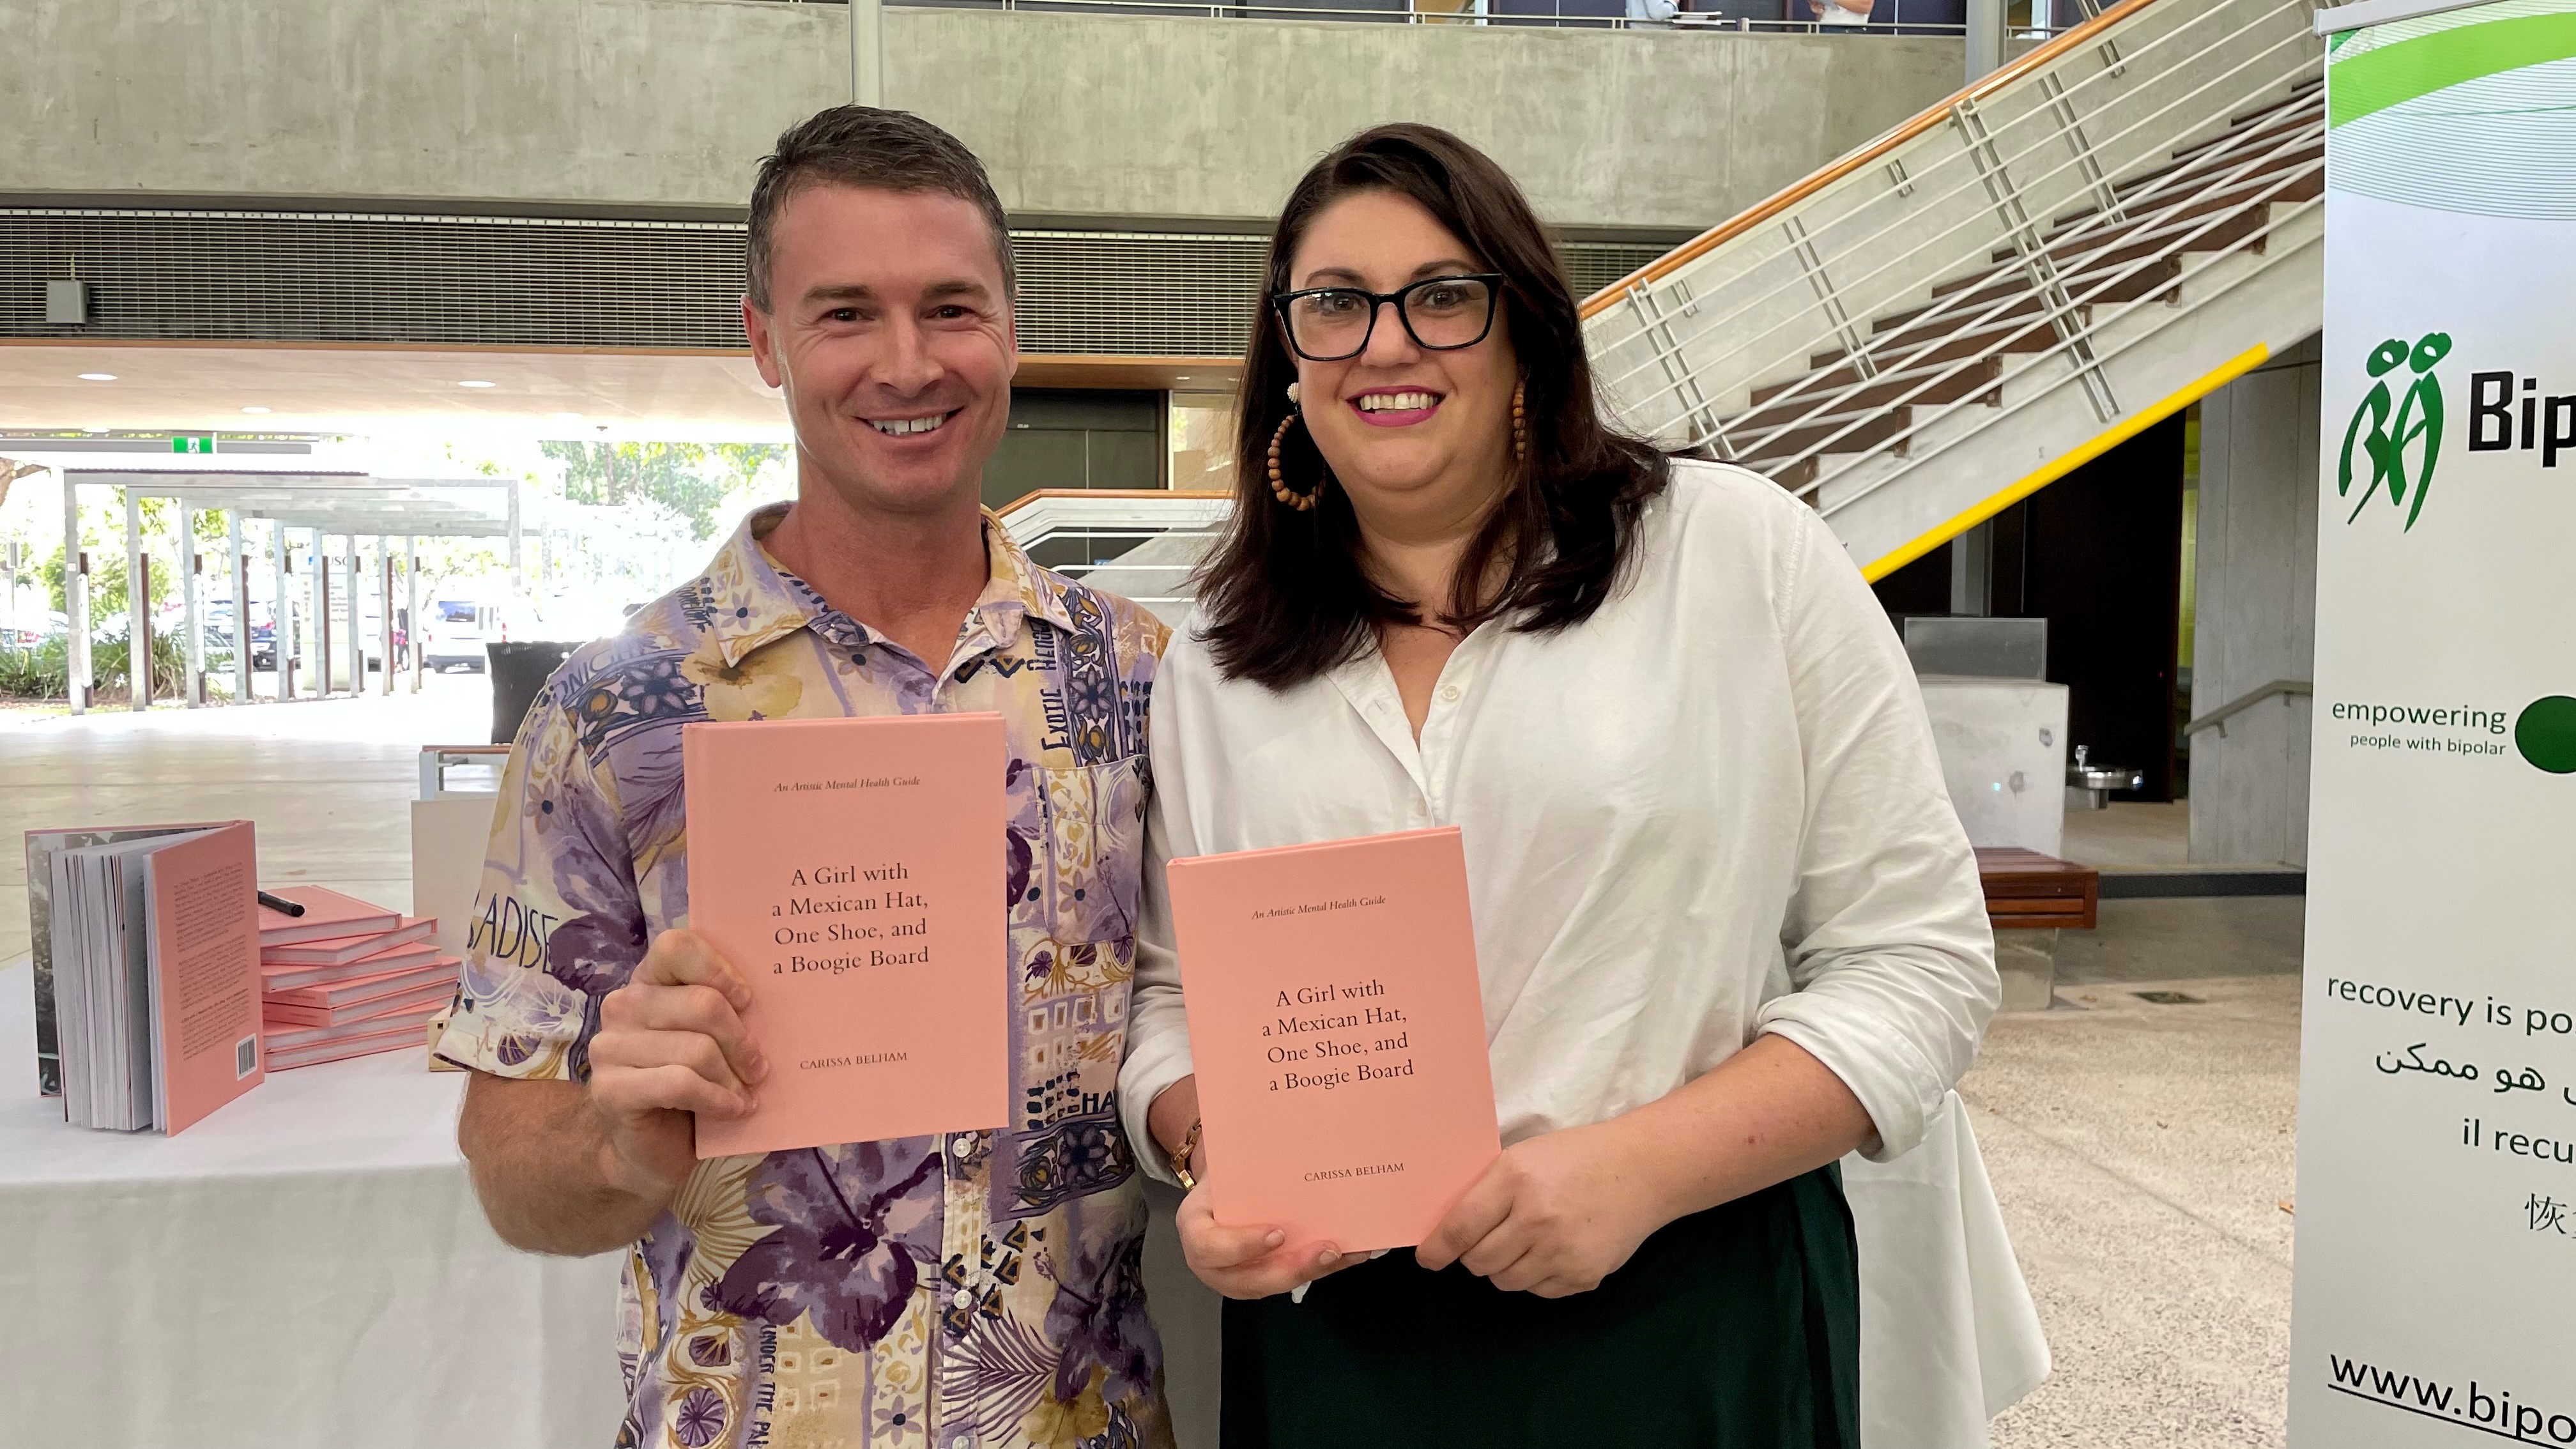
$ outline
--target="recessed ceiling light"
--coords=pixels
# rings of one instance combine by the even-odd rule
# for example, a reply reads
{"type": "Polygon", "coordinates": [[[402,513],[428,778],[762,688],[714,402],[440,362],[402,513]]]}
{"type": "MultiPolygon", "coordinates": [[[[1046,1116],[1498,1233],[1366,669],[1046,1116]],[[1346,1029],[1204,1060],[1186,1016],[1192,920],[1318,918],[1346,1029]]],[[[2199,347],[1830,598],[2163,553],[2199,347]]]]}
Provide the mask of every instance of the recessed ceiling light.
{"type": "Polygon", "coordinates": [[[244,406],[241,411],[246,414],[267,414],[272,411],[268,406],[244,406]]]}
{"type": "Polygon", "coordinates": [[[483,389],[495,387],[495,383],[485,380],[461,380],[457,385],[468,388],[483,389]]]}
{"type": "Polygon", "coordinates": [[[578,412],[560,411],[551,415],[554,421],[566,423],[576,423],[582,421],[584,415],[578,412]]]}
{"type": "Polygon", "coordinates": [[[103,372],[87,372],[78,374],[80,380],[103,382],[117,380],[117,375],[103,372]]]}
{"type": "Polygon", "coordinates": [[[83,432],[91,434],[105,434],[112,430],[107,426],[101,425],[85,426],[83,432]]]}

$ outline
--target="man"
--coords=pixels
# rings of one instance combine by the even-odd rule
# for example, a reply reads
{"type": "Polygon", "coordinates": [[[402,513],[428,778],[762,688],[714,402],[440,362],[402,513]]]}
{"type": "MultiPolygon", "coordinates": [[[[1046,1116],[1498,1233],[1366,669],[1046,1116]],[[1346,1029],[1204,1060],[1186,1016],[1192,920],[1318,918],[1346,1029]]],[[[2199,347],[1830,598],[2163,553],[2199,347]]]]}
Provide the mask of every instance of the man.
{"type": "Polygon", "coordinates": [[[1006,426],[1017,339],[1004,217],[980,165],[953,137],[907,114],[843,106],[788,131],[761,167],[752,199],[744,322],[762,378],[783,391],[797,439],[797,499],[750,516],[703,573],[573,656],[546,686],[513,750],[444,1056],[472,1069],[459,1137],[493,1227],[520,1248],[576,1255],[629,1246],[620,1346],[631,1401],[620,1445],[930,1445],[933,1449],[1169,1443],[1155,1335],[1143,1312],[1139,1265],[1145,1211],[1115,1107],[1142,858],[1146,703],[1166,631],[1141,609],[1033,566],[979,506],[981,470],[1006,426]],[[737,1116],[753,1102],[768,1065],[742,1023],[743,981],[683,924],[689,910],[679,736],[689,721],[998,710],[1009,734],[1008,943],[1013,1119],[1007,1129],[696,1162],[692,1115],[737,1116]]]}

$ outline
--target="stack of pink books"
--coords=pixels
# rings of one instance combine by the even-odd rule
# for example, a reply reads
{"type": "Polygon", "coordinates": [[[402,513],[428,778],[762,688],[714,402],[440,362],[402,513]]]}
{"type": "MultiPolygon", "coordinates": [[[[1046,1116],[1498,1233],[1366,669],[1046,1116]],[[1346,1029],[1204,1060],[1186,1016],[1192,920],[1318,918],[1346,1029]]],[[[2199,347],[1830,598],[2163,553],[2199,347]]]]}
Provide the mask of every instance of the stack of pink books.
{"type": "Polygon", "coordinates": [[[411,917],[320,887],[286,887],[273,893],[304,907],[304,915],[294,917],[263,905],[259,911],[265,1069],[275,1071],[418,1045],[424,1041],[427,1021],[447,1004],[456,986],[458,958],[441,955],[433,940],[436,918],[411,917]]]}

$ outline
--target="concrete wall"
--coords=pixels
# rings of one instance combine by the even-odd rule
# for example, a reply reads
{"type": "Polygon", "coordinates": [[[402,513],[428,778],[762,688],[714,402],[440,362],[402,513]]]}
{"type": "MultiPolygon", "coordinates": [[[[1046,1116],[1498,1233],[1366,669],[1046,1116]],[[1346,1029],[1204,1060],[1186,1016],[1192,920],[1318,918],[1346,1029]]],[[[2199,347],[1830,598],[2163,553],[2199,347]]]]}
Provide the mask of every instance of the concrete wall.
{"type": "MultiPolygon", "coordinates": [[[[2192,712],[2195,718],[2276,679],[2309,680],[2313,677],[2319,440],[2319,365],[2313,340],[2205,399],[2201,405],[2201,450],[2196,556],[2196,607],[2192,712]]],[[[2302,696],[2262,702],[2229,721],[2224,737],[2214,728],[2199,732],[2192,744],[2189,855],[2194,863],[2307,863],[2311,700],[2302,696]]]]}
{"type": "MultiPolygon", "coordinates": [[[[840,7],[725,0],[0,0],[0,54],[11,58],[0,100],[0,195],[427,201],[459,209],[584,205],[620,211],[741,207],[751,165],[786,123],[847,96],[847,12],[840,7]]],[[[1266,218],[1310,159],[1346,133],[1386,119],[1434,120],[1494,149],[1552,221],[1573,225],[1696,229],[1720,220],[1951,91],[1962,70],[1960,42],[1943,38],[1755,36],[1208,20],[895,8],[886,13],[889,100],[948,125],[988,160],[1006,205],[1019,215],[1237,219],[1266,218]]]]}

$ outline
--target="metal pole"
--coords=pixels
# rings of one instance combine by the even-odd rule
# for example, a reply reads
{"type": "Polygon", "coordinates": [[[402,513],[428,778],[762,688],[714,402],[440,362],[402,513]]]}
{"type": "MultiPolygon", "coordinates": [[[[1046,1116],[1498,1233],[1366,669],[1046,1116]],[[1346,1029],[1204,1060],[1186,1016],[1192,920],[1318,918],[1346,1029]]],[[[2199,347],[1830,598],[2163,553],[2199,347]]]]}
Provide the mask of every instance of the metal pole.
{"type": "Polygon", "coordinates": [[[287,524],[282,520],[276,520],[273,532],[272,661],[275,678],[274,698],[281,703],[293,699],[294,667],[295,618],[289,583],[291,564],[291,545],[287,524]]]}
{"type": "Polygon", "coordinates": [[[232,593],[234,698],[237,705],[252,702],[248,570],[249,566],[240,512],[236,509],[226,512],[229,550],[230,589],[232,593]]]}
{"type": "Polygon", "coordinates": [[[136,711],[149,710],[152,685],[148,560],[140,538],[139,498],[131,486],[125,489],[129,595],[128,664],[130,707],[136,711]]]}
{"type": "Polygon", "coordinates": [[[76,486],[65,472],[60,472],[64,512],[65,598],[67,622],[68,702],[73,715],[85,714],[93,678],[89,633],[87,560],[81,544],[76,486]]]}
{"type": "Polygon", "coordinates": [[[851,98],[854,104],[871,108],[884,105],[883,24],[882,0],[850,0],[851,70],[851,98]]]}
{"type": "Polygon", "coordinates": [[[329,564],[322,531],[317,527],[311,530],[312,619],[313,623],[310,656],[313,697],[326,698],[331,690],[331,633],[329,564]]]}
{"type": "Polygon", "coordinates": [[[410,692],[416,695],[421,691],[423,680],[423,645],[425,637],[420,613],[417,580],[417,561],[416,538],[407,536],[404,566],[406,601],[405,611],[407,656],[410,672],[410,692]]]}
{"type": "Polygon", "coordinates": [[[519,481],[514,479],[510,483],[507,493],[508,503],[508,559],[511,589],[514,599],[523,592],[522,563],[522,511],[519,481]]]}
{"type": "Polygon", "coordinates": [[[202,707],[204,688],[203,622],[199,606],[201,558],[196,546],[194,511],[183,499],[178,501],[179,560],[184,634],[183,655],[183,703],[190,709],[202,707]]]}
{"type": "Polygon", "coordinates": [[[1966,0],[1966,79],[1971,85],[2002,67],[2006,24],[2007,0],[1966,0]]]}
{"type": "Polygon", "coordinates": [[[378,564],[380,619],[379,640],[380,673],[379,678],[379,693],[389,697],[393,692],[397,661],[394,651],[395,615],[393,600],[393,561],[384,536],[379,535],[376,540],[378,564]]]}
{"type": "Polygon", "coordinates": [[[353,699],[365,693],[366,636],[363,629],[361,560],[357,535],[344,534],[347,610],[350,675],[349,692],[353,699]]]}

